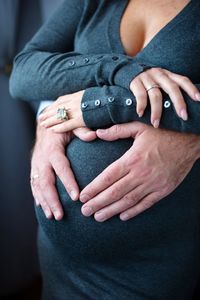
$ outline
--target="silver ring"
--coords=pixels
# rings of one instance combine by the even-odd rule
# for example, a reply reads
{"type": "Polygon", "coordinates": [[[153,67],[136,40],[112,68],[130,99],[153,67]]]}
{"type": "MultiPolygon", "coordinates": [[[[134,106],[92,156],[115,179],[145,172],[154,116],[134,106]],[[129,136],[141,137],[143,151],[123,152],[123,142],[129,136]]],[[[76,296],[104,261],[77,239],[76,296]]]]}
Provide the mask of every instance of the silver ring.
{"type": "Polygon", "coordinates": [[[34,180],[39,178],[39,174],[35,174],[31,176],[30,180],[33,185],[34,181],[34,180]]]}
{"type": "Polygon", "coordinates": [[[65,121],[69,120],[68,113],[67,115],[67,110],[64,106],[63,108],[59,108],[57,109],[56,118],[58,120],[65,121]]]}
{"type": "Polygon", "coordinates": [[[153,84],[153,85],[146,89],[147,94],[151,89],[155,88],[159,88],[161,87],[157,84],[153,84]]]}

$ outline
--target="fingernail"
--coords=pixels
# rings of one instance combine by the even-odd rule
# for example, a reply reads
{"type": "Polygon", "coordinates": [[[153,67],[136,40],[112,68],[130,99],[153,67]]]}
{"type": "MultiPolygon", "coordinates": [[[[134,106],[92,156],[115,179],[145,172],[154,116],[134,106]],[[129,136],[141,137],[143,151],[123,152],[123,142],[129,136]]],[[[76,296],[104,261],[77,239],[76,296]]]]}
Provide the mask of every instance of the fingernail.
{"type": "Polygon", "coordinates": [[[107,132],[106,128],[105,130],[99,129],[98,128],[97,133],[104,134],[108,133],[107,132]]]}
{"type": "Polygon", "coordinates": [[[74,190],[73,189],[70,193],[70,196],[73,201],[77,200],[78,193],[74,190]]]}
{"type": "Polygon", "coordinates": [[[60,220],[62,217],[61,213],[57,211],[55,211],[54,214],[56,220],[60,220]]]}
{"type": "Polygon", "coordinates": [[[137,113],[140,118],[143,116],[144,111],[140,111],[137,113]]]}
{"type": "Polygon", "coordinates": [[[80,197],[80,201],[83,203],[87,202],[89,200],[89,196],[85,194],[81,194],[80,197]]]}
{"type": "Polygon", "coordinates": [[[127,214],[122,214],[121,216],[120,214],[120,219],[123,221],[127,221],[129,219],[129,215],[127,214]]]}
{"type": "Polygon", "coordinates": [[[200,101],[200,93],[196,93],[195,96],[196,100],[200,101]]]}
{"type": "Polygon", "coordinates": [[[153,120],[153,124],[154,128],[158,128],[160,123],[160,120],[158,119],[154,121],[153,120]]]}
{"type": "Polygon", "coordinates": [[[93,211],[91,207],[87,206],[82,208],[82,212],[84,216],[88,216],[92,215],[93,211]]]}
{"type": "Polygon", "coordinates": [[[181,118],[185,121],[187,121],[188,117],[186,109],[182,109],[180,112],[180,114],[181,118]]]}
{"type": "Polygon", "coordinates": [[[46,216],[49,220],[52,216],[51,212],[50,212],[46,210],[45,213],[46,216]]]}
{"type": "Polygon", "coordinates": [[[95,216],[95,220],[99,222],[102,222],[106,220],[106,215],[104,213],[100,212],[98,213],[96,213],[95,216]]]}

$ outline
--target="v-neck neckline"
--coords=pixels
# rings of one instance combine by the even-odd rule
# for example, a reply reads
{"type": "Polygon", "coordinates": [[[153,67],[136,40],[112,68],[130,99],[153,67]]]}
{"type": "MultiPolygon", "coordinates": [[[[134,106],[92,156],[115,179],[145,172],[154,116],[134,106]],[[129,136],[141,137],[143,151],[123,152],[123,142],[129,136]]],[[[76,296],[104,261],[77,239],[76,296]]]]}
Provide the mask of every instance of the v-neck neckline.
{"type": "MultiPolygon", "coordinates": [[[[108,40],[110,40],[110,45],[112,49],[113,52],[118,53],[120,48],[122,54],[127,55],[126,51],[122,42],[120,32],[120,27],[122,18],[128,4],[129,0],[120,1],[118,3],[116,0],[116,5],[113,9],[108,28],[109,36],[112,37],[108,40]]],[[[186,4],[180,12],[158,31],[148,43],[138,52],[137,52],[135,56],[131,56],[129,57],[136,58],[141,55],[149,49],[158,40],[166,33],[170,31],[171,29],[191,12],[191,8],[192,10],[198,2],[198,0],[192,0],[187,4],[186,4]]]]}

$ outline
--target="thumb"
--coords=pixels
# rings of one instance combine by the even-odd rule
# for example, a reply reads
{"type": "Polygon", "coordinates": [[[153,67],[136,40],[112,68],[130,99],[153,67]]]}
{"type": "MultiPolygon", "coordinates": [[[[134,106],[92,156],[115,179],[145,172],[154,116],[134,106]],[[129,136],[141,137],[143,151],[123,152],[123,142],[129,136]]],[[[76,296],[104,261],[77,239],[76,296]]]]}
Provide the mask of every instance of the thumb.
{"type": "Polygon", "coordinates": [[[96,139],[96,132],[86,127],[80,127],[82,128],[78,128],[74,130],[73,131],[74,135],[78,137],[80,139],[86,142],[89,142],[95,139],[96,139]]]}
{"type": "Polygon", "coordinates": [[[107,129],[98,129],[96,132],[97,136],[101,139],[108,141],[112,141],[120,139],[130,138],[130,137],[134,138],[135,137],[139,134],[146,129],[146,125],[143,124],[139,122],[129,122],[131,123],[119,124],[115,125],[107,129]]]}

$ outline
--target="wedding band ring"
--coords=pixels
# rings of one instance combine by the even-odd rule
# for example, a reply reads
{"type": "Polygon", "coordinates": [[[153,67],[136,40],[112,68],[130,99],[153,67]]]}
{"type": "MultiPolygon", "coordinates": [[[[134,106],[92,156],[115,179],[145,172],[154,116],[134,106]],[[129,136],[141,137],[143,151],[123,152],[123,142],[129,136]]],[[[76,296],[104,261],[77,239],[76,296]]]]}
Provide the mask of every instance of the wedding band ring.
{"type": "Polygon", "coordinates": [[[56,118],[58,120],[65,121],[69,120],[68,113],[67,115],[67,110],[64,106],[63,108],[59,108],[57,109],[56,118]]]}
{"type": "Polygon", "coordinates": [[[35,179],[39,178],[39,174],[34,174],[31,178],[31,179],[35,179]]]}
{"type": "Polygon", "coordinates": [[[153,85],[146,89],[147,94],[151,89],[157,88],[159,88],[161,87],[157,84],[153,84],[153,85]]]}
{"type": "Polygon", "coordinates": [[[31,183],[33,184],[35,179],[38,179],[39,178],[39,174],[35,174],[31,176],[31,183]]]}

